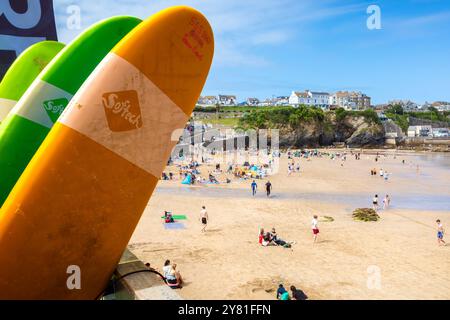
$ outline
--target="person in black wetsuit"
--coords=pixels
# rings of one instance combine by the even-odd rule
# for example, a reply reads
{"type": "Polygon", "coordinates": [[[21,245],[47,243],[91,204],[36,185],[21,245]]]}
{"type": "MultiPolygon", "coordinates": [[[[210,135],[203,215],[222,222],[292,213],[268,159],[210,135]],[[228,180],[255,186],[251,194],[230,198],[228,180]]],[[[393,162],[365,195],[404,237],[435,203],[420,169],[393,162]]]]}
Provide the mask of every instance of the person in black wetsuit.
{"type": "Polygon", "coordinates": [[[266,184],[266,189],[267,197],[269,197],[271,195],[272,185],[270,181],[269,180],[266,184]]]}

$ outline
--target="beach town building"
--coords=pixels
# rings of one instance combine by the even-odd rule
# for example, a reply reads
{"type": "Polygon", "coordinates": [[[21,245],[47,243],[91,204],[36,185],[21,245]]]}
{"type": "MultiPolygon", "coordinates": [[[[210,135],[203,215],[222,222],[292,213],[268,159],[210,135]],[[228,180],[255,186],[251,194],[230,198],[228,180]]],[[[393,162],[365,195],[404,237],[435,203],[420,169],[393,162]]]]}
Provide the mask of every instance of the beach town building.
{"type": "Polygon", "coordinates": [[[346,110],[356,110],[357,106],[355,102],[351,100],[351,93],[347,91],[339,91],[329,96],[329,102],[330,106],[338,107],[339,108],[343,108],[346,110]]]}
{"type": "Polygon", "coordinates": [[[416,103],[409,100],[392,100],[388,102],[388,105],[392,106],[396,105],[400,105],[403,109],[405,111],[417,111],[419,107],[420,106],[416,103]]]}
{"type": "Polygon", "coordinates": [[[201,106],[213,106],[217,104],[218,102],[218,100],[216,96],[201,96],[198,101],[197,104],[201,106]]]}
{"type": "Polygon", "coordinates": [[[295,107],[302,105],[318,107],[325,109],[329,109],[330,104],[329,103],[329,93],[323,92],[314,92],[307,90],[303,92],[293,92],[289,98],[289,104],[295,107]]]}
{"type": "Polygon", "coordinates": [[[446,138],[450,137],[450,129],[448,128],[433,128],[432,130],[432,134],[434,138],[446,138]]]}
{"type": "Polygon", "coordinates": [[[289,105],[289,97],[287,96],[280,96],[273,99],[273,105],[276,106],[285,106],[289,105]]]}
{"type": "Polygon", "coordinates": [[[433,132],[432,126],[430,125],[424,125],[420,126],[409,126],[407,132],[407,136],[410,137],[427,137],[432,136],[433,132]]]}
{"type": "Polygon", "coordinates": [[[437,101],[437,102],[432,103],[431,106],[435,108],[439,111],[441,112],[446,111],[450,111],[450,102],[437,101]]]}
{"type": "Polygon", "coordinates": [[[258,106],[260,102],[261,101],[257,98],[247,98],[246,104],[249,106],[258,106]]]}
{"type": "Polygon", "coordinates": [[[236,96],[232,95],[219,95],[218,98],[218,103],[223,106],[232,106],[237,104],[237,101],[236,96]]]}
{"type": "Polygon", "coordinates": [[[337,108],[343,108],[346,110],[365,110],[371,107],[371,98],[365,94],[358,92],[339,91],[329,96],[329,102],[330,106],[337,108]]]}
{"type": "Polygon", "coordinates": [[[354,104],[356,105],[356,109],[359,110],[365,110],[370,108],[371,106],[371,98],[365,94],[364,94],[361,92],[351,92],[349,101],[354,104]]]}
{"type": "Polygon", "coordinates": [[[266,99],[262,101],[261,101],[258,106],[262,107],[273,106],[274,104],[273,105],[273,100],[271,99],[266,99]]]}

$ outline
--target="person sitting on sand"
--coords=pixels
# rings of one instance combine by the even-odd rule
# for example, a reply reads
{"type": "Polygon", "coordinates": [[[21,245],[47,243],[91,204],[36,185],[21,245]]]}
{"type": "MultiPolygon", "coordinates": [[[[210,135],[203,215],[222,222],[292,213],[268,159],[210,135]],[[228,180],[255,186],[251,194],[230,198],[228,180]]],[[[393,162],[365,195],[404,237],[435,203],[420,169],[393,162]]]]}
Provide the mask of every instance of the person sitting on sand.
{"type": "Polygon", "coordinates": [[[170,260],[166,260],[164,264],[163,271],[163,275],[166,280],[167,284],[173,289],[180,288],[182,288],[183,280],[180,273],[176,270],[176,264],[171,265],[171,264],[170,260]]]}
{"type": "Polygon", "coordinates": [[[215,176],[210,173],[209,176],[209,182],[212,183],[217,184],[219,183],[217,179],[216,180],[215,176]]]}
{"type": "Polygon", "coordinates": [[[272,244],[272,239],[273,241],[271,234],[268,232],[265,233],[263,228],[261,231],[262,238],[261,243],[262,246],[268,246],[272,244]]]}
{"type": "Polygon", "coordinates": [[[272,228],[272,230],[270,234],[271,239],[276,245],[281,246],[290,247],[290,243],[287,242],[278,237],[278,233],[277,235],[275,228],[272,228]]]}
{"type": "Polygon", "coordinates": [[[164,211],[165,224],[166,223],[173,223],[175,222],[173,218],[172,213],[167,211],[164,211]]]}
{"type": "Polygon", "coordinates": [[[307,300],[308,298],[308,297],[302,290],[296,289],[296,287],[295,286],[291,286],[290,288],[292,295],[292,300],[307,300]]]}
{"type": "Polygon", "coordinates": [[[284,287],[283,284],[280,284],[277,290],[277,300],[290,300],[289,294],[284,287]]]}

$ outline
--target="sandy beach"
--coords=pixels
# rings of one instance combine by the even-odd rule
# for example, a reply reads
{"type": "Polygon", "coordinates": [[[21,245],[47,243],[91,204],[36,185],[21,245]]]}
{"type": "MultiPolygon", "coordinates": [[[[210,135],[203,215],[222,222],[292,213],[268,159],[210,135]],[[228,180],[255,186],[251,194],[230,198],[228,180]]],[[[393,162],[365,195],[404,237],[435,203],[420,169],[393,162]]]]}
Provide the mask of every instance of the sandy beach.
{"type": "MultiPolygon", "coordinates": [[[[450,156],[423,155],[387,152],[376,163],[373,149],[369,154],[362,154],[359,161],[348,155],[345,162],[327,157],[311,159],[294,158],[301,163],[301,172],[287,176],[287,154],[282,155],[278,173],[257,182],[259,189],[256,196],[252,197],[249,180],[245,181],[229,176],[232,182],[228,184],[189,186],[182,185],[180,180],[160,182],[130,242],[129,248],[142,260],[160,271],[166,258],[176,263],[186,283],[178,293],[185,299],[274,299],[277,286],[282,283],[287,287],[294,285],[305,292],[311,299],[450,299],[450,244],[438,247],[436,236],[436,219],[440,218],[445,228],[450,231],[450,156]],[[354,208],[371,207],[371,200],[376,193],[382,200],[386,193],[392,197],[391,209],[378,211],[382,219],[377,222],[355,222],[351,215],[354,208]],[[262,227],[268,231],[274,226],[282,239],[297,242],[290,249],[279,247],[263,247],[258,244],[258,230],[262,227]],[[165,210],[188,216],[183,230],[165,230],[161,217],[165,210]],[[311,220],[314,213],[319,216],[320,235],[318,243],[312,244],[311,220]],[[207,207],[211,222],[206,233],[201,233],[200,210],[203,205],[207,207]],[[390,174],[388,181],[369,174],[372,168],[387,170],[390,174]],[[265,196],[264,185],[268,179],[272,182],[273,191],[270,199],[265,196]],[[323,216],[333,217],[334,221],[325,223],[323,216]]],[[[198,168],[205,177],[213,169],[214,162],[198,168]]],[[[178,169],[173,166],[166,169],[178,175],[178,169]]]]}

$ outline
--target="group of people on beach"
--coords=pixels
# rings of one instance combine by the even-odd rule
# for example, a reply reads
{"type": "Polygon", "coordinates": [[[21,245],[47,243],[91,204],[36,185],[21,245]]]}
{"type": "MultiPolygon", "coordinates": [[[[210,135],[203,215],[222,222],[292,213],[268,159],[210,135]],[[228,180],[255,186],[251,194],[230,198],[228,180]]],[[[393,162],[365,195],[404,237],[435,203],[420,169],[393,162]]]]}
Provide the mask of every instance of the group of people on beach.
{"type": "MultiPolygon", "coordinates": [[[[382,179],[383,177],[385,181],[387,181],[389,177],[390,173],[387,172],[387,170],[383,170],[383,168],[380,168],[379,173],[379,175],[382,179]]],[[[377,172],[376,168],[372,169],[371,170],[371,176],[377,176],[377,172]]]]}
{"type": "Polygon", "coordinates": [[[288,242],[280,238],[276,232],[275,228],[272,228],[271,232],[266,232],[265,233],[264,228],[261,228],[259,233],[258,242],[261,245],[266,247],[272,245],[277,246],[281,246],[285,248],[290,248],[296,242],[292,241],[288,242]]]}
{"type": "Polygon", "coordinates": [[[288,176],[292,176],[290,175],[295,172],[297,173],[300,173],[301,165],[300,167],[300,162],[295,163],[293,160],[292,162],[288,163],[288,170],[287,172],[288,176]]]}
{"type": "Polygon", "coordinates": [[[307,300],[308,296],[301,290],[296,288],[295,286],[290,286],[291,294],[290,296],[289,292],[285,289],[283,284],[279,284],[276,295],[277,300],[285,301],[286,300],[307,300]]]}
{"type": "MultiPolygon", "coordinates": [[[[269,197],[271,196],[272,188],[272,183],[268,180],[265,184],[266,196],[269,197]]],[[[256,196],[258,188],[258,185],[255,180],[253,180],[250,186],[251,187],[252,195],[252,196],[256,196]]]]}
{"type": "MultiPolygon", "coordinates": [[[[372,200],[372,204],[373,210],[377,211],[380,209],[379,198],[377,193],[372,200]]],[[[383,210],[387,210],[390,206],[391,202],[391,197],[387,194],[386,194],[383,200],[383,210]]]]}
{"type": "MultiPolygon", "coordinates": [[[[258,241],[259,244],[265,247],[272,245],[278,246],[282,246],[286,248],[290,248],[294,244],[297,242],[293,241],[286,241],[281,239],[276,232],[275,228],[272,228],[271,232],[265,232],[264,228],[261,228],[259,232],[258,241]]],[[[318,224],[318,216],[314,215],[311,222],[311,226],[313,237],[313,243],[316,243],[320,232],[318,224]]]]}

